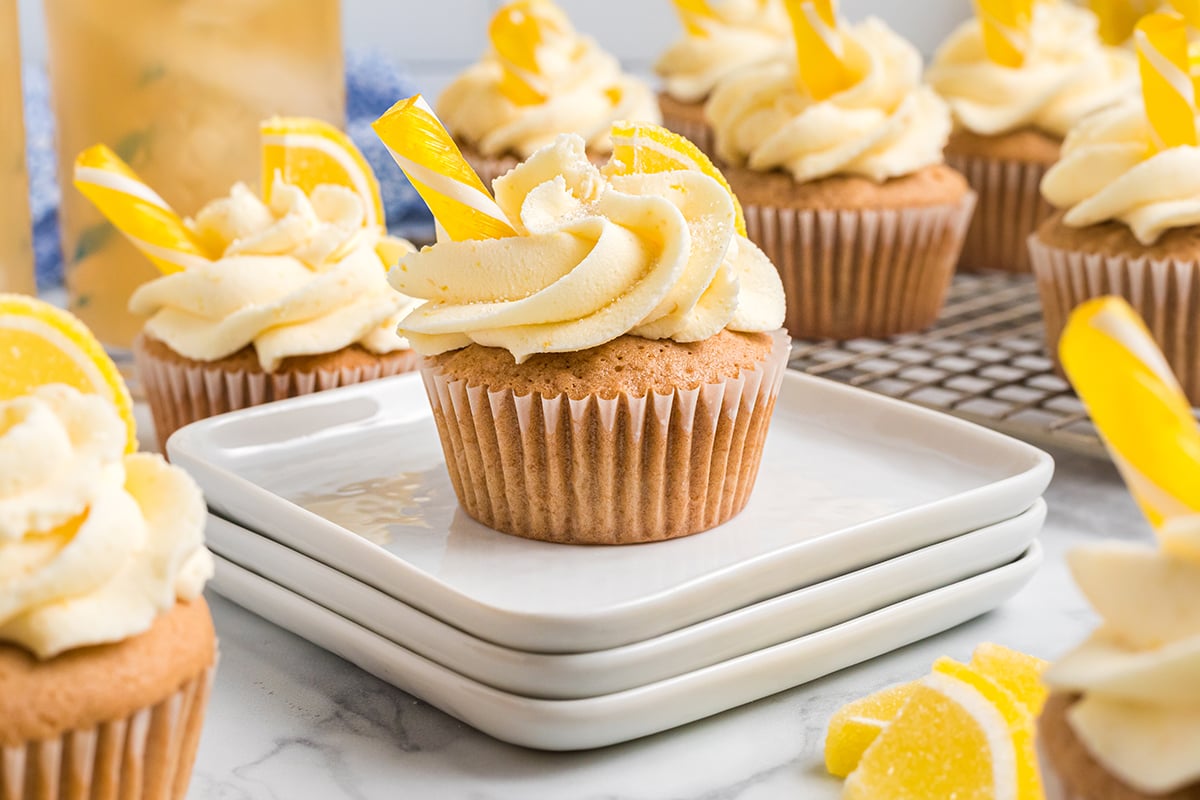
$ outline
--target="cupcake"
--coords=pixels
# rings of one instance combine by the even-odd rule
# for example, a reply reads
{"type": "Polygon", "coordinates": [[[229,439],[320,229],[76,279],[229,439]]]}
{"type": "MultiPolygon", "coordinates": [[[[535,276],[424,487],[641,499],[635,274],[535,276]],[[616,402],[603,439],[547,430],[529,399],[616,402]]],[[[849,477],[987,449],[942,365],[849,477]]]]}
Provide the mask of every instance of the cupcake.
{"type": "MultiPolygon", "coordinates": [[[[936,321],[950,283],[975,200],[964,178],[943,163],[942,150],[951,127],[948,107],[921,81],[922,62],[917,50],[877,19],[870,20],[835,31],[844,51],[835,63],[845,74],[844,84],[820,91],[808,87],[803,61],[779,60],[739,71],[718,85],[706,107],[726,176],[744,206],[749,236],[780,269],[788,299],[787,328],[797,338],[883,337],[924,328],[936,321]]],[[[829,65],[816,64],[821,75],[829,74],[829,65]]],[[[798,52],[812,53],[806,43],[798,52]]]]}
{"type": "Polygon", "coordinates": [[[658,123],[661,119],[653,92],[643,81],[622,72],[619,62],[589,37],[580,35],[563,12],[550,0],[517,0],[501,7],[489,24],[490,48],[483,58],[453,80],[437,101],[437,113],[458,143],[460,150],[486,185],[543,146],[551,144],[559,133],[576,133],[586,140],[590,158],[603,165],[612,149],[609,132],[614,121],[628,119],[658,123]]]}
{"type": "Polygon", "coordinates": [[[7,800],[58,800],[62,798],[128,798],[132,800],[182,800],[188,786],[216,659],[216,641],[211,618],[200,592],[214,565],[202,542],[206,509],[198,488],[186,474],[155,455],[127,453],[130,428],[109,398],[60,383],[44,384],[12,398],[7,392],[26,378],[60,372],[68,378],[91,377],[74,366],[87,363],[93,373],[117,374],[88,333],[76,322],[56,326],[66,313],[50,309],[17,316],[5,307],[0,324],[5,351],[19,354],[0,369],[5,397],[0,400],[0,754],[0,796],[7,800]],[[27,347],[31,338],[54,328],[35,351],[27,347]],[[91,341],[91,353],[78,359],[77,344],[91,341]],[[40,359],[52,351],[58,359],[40,359]]]}
{"type": "Polygon", "coordinates": [[[341,133],[322,124],[279,120],[267,124],[267,131],[283,127],[284,133],[266,133],[265,199],[241,183],[179,225],[181,233],[201,255],[137,289],[131,297],[130,312],[148,319],[134,346],[135,360],[162,447],[175,430],[199,419],[242,408],[409,371],[416,366],[417,356],[395,331],[396,323],[416,302],[393,291],[386,282],[387,269],[413,246],[385,234],[375,180],[358,151],[341,133]],[[333,175],[327,183],[319,166],[321,157],[362,165],[358,176],[333,175]],[[334,155],[309,156],[305,139],[322,136],[334,155]],[[273,170],[270,148],[277,139],[284,142],[283,163],[273,170]],[[316,129],[288,131],[289,125],[316,129]]]}
{"type": "Polygon", "coordinates": [[[775,58],[785,58],[792,46],[790,22],[781,0],[714,0],[702,3],[675,2],[684,28],[684,36],[669,47],[656,62],[655,70],[662,80],[663,89],[658,96],[664,126],[688,138],[709,155],[715,154],[712,134],[704,115],[705,102],[719,81],[739,70],[775,58]]]}
{"type": "MultiPolygon", "coordinates": [[[[686,536],[720,525],[743,510],[753,488],[772,411],[791,347],[783,329],[784,299],[778,275],[762,252],[740,234],[736,201],[714,168],[693,144],[659,127],[619,124],[613,160],[601,171],[589,159],[584,138],[565,133],[495,182],[495,204],[481,187],[469,209],[487,209],[494,227],[475,233],[471,216],[458,216],[432,193],[426,196],[448,235],[440,243],[404,257],[388,277],[399,291],[428,301],[403,319],[399,329],[424,357],[423,373],[451,479],[463,509],[476,520],[505,533],[550,542],[585,544],[636,544],[686,536]]],[[[401,145],[406,118],[425,131],[437,122],[411,99],[386,114],[376,128],[394,151],[401,145]]]]}
{"type": "Polygon", "coordinates": [[[1064,135],[1085,117],[1137,94],[1137,62],[1130,51],[1105,45],[1098,36],[1096,16],[1064,2],[1034,3],[1025,52],[1017,56],[1017,67],[999,63],[989,52],[982,23],[977,18],[962,25],[937,52],[926,78],[952,108],[956,125],[946,149],[947,162],[966,175],[980,202],[959,263],[964,269],[1030,272],[1026,239],[1053,212],[1037,191],[1045,172],[1058,160],[1064,135]]]}

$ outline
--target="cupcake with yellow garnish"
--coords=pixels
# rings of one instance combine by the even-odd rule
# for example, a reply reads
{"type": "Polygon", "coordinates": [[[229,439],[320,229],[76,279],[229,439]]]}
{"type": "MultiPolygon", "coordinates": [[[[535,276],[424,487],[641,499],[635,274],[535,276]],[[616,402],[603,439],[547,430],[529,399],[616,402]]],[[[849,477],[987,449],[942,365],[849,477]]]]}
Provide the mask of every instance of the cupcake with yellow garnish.
{"type": "Polygon", "coordinates": [[[1067,800],[1193,800],[1200,797],[1200,431],[1188,403],[1146,328],[1127,303],[1114,297],[1088,301],[1075,312],[1060,345],[1063,364],[1133,493],[1157,531],[1158,546],[1120,542],[1091,544],[1068,555],[1073,578],[1101,621],[1095,633],[1049,668],[1044,678],[1054,692],[1040,720],[1041,746],[1050,796],[1067,800]]]}
{"type": "Polygon", "coordinates": [[[1137,95],[1137,70],[1134,56],[1124,49],[1107,46],[1100,38],[1095,15],[1065,2],[1037,2],[1033,0],[977,0],[978,17],[962,25],[937,52],[926,78],[953,109],[956,126],[946,149],[947,163],[964,173],[980,201],[960,262],[964,269],[1027,272],[1031,270],[1025,240],[1053,212],[1037,191],[1045,172],[1059,159],[1062,142],[1069,130],[1090,114],[1137,95]]]}
{"type": "Polygon", "coordinates": [[[279,118],[263,124],[263,197],[239,183],[227,197],[212,201],[192,219],[181,220],[108,149],[98,145],[78,157],[75,184],[166,274],[140,287],[131,298],[131,311],[148,319],[135,345],[135,359],[162,446],[176,429],[202,418],[267,402],[393,375],[416,368],[417,356],[395,331],[397,321],[416,304],[387,286],[387,271],[412,245],[386,235],[378,184],[366,161],[345,135],[321,121],[279,118]]]}
{"type": "Polygon", "coordinates": [[[935,322],[953,274],[975,200],[963,177],[943,163],[942,150],[951,127],[948,107],[921,80],[922,60],[916,49],[875,18],[851,27],[839,23],[828,0],[814,4],[790,3],[799,59],[778,60],[741,70],[718,85],[706,107],[727,178],[744,206],[749,234],[780,270],[788,297],[787,328],[798,338],[882,337],[921,329],[935,322]]]}
{"type": "Polygon", "coordinates": [[[1188,76],[1188,30],[1184,20],[1171,14],[1154,14],[1139,23],[1138,44],[1143,65],[1144,101],[1127,103],[1088,119],[1068,135],[1061,161],[1049,171],[1041,187],[1047,199],[1060,210],[1029,239],[1033,267],[1044,308],[1047,342],[1053,352],[1072,309],[1091,298],[1108,294],[1125,297],[1147,323],[1191,401],[1200,404],[1200,299],[1194,289],[1200,274],[1200,147],[1198,143],[1195,92],[1188,76]]]}
{"type": "Polygon", "coordinates": [[[8,800],[60,800],[64,798],[183,798],[187,791],[216,661],[216,641],[211,618],[200,592],[214,565],[202,542],[206,510],[200,491],[187,475],[158,456],[137,453],[130,398],[115,367],[85,327],[67,313],[26,297],[0,294],[0,460],[0,795],[8,800]]]}
{"type": "Polygon", "coordinates": [[[653,92],[643,81],[622,72],[619,62],[588,37],[578,34],[563,11],[550,0],[516,0],[501,7],[488,26],[490,46],[482,59],[453,80],[437,101],[437,112],[486,186],[540,148],[553,142],[560,133],[576,133],[585,140],[590,158],[603,164],[613,148],[608,134],[614,121],[628,119],[657,123],[661,118],[653,92]]]}
{"type": "Polygon", "coordinates": [[[401,102],[377,122],[375,128],[405,171],[438,178],[420,187],[445,235],[438,244],[403,258],[389,276],[395,288],[426,300],[399,327],[425,359],[423,372],[453,486],[467,514],[504,533],[552,542],[591,544],[641,543],[686,536],[721,524],[743,510],[753,488],[772,411],[791,347],[783,329],[784,298],[778,275],[764,254],[745,237],[736,200],[719,172],[693,144],[660,127],[622,122],[613,127],[614,157],[602,171],[589,160],[583,138],[566,133],[496,181],[494,201],[420,97],[401,102]]]}
{"type": "Polygon", "coordinates": [[[654,69],[662,80],[663,88],[658,97],[664,126],[684,136],[710,155],[715,153],[711,130],[704,115],[705,102],[720,81],[739,70],[775,58],[785,58],[792,45],[791,27],[782,0],[673,0],[684,29],[684,36],[672,44],[658,59],[654,69]]]}

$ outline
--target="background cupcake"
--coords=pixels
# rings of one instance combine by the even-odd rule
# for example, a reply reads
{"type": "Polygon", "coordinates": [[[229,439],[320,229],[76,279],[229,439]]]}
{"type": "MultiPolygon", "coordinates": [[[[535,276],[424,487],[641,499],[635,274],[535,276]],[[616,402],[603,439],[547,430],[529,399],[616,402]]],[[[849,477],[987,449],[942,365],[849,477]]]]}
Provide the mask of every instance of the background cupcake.
{"type": "MultiPolygon", "coordinates": [[[[344,135],[321,122],[275,120],[264,127],[264,198],[239,183],[226,198],[214,200],[192,219],[179,222],[171,233],[179,243],[163,276],[140,287],[131,298],[131,311],[148,319],[135,345],[135,359],[162,445],[177,428],[205,417],[271,401],[397,374],[414,368],[418,358],[395,332],[396,323],[416,302],[389,289],[386,270],[413,247],[408,242],[386,236],[377,182],[359,153],[344,135]],[[357,174],[347,174],[343,164],[358,165],[357,174]]],[[[97,170],[152,195],[112,153],[102,148],[81,155],[76,183],[139,246],[153,255],[162,253],[137,230],[129,231],[125,195],[115,203],[108,190],[95,182],[97,170]]]]}
{"type": "MultiPolygon", "coordinates": [[[[735,200],[707,159],[690,143],[656,126],[617,125],[614,159],[602,172],[588,159],[583,138],[567,133],[495,182],[495,204],[479,182],[470,204],[447,204],[448,195],[428,186],[426,197],[447,235],[436,245],[402,259],[389,278],[397,288],[428,300],[402,322],[401,329],[425,357],[424,375],[452,481],[466,513],[501,532],[547,541],[586,544],[635,544],[690,535],[722,523],[742,510],[753,487],[770,418],[791,345],[781,325],[785,303],[777,274],[763,254],[740,234],[735,200]],[[473,216],[488,208],[487,227],[473,216]]],[[[417,98],[400,103],[376,124],[401,166],[440,164],[450,139],[430,143],[421,138],[438,123],[417,98]]]]}
{"type": "Polygon", "coordinates": [[[1098,23],[1094,14],[1065,2],[1011,2],[1007,0],[979,0],[980,16],[962,25],[938,51],[927,74],[928,81],[952,107],[956,126],[946,150],[947,162],[964,174],[979,197],[979,205],[960,260],[964,269],[1028,272],[1030,268],[1025,240],[1053,211],[1039,195],[1038,186],[1047,169],[1058,160],[1063,136],[1086,116],[1137,94],[1136,60],[1129,51],[1104,45],[1098,35],[1098,23]],[[1008,26],[1009,37],[998,28],[1002,22],[1008,26]]]}
{"type": "Polygon", "coordinates": [[[704,115],[704,103],[719,81],[740,69],[776,58],[787,58],[792,42],[790,22],[781,0],[702,0],[698,2],[683,2],[676,0],[675,5],[684,28],[684,36],[669,47],[658,59],[654,69],[663,81],[663,88],[658,97],[664,126],[686,137],[711,156],[715,152],[710,129],[704,115]]]}
{"type": "Polygon", "coordinates": [[[602,164],[612,149],[609,133],[613,121],[627,119],[656,122],[661,119],[653,92],[643,81],[622,72],[618,61],[588,37],[578,34],[566,16],[551,0],[517,0],[504,5],[492,19],[488,30],[491,47],[481,60],[453,80],[437,101],[437,112],[486,186],[561,133],[576,133],[586,140],[590,157],[602,164]]]}
{"type": "Polygon", "coordinates": [[[831,17],[819,31],[808,18],[798,14],[795,27],[800,60],[779,60],[742,70],[719,84],[705,110],[715,132],[718,157],[729,165],[724,172],[744,206],[749,235],[779,268],[788,298],[787,327],[793,336],[801,338],[881,337],[924,328],[935,321],[951,279],[975,199],[962,176],[943,164],[942,150],[951,126],[948,108],[921,80],[921,59],[916,49],[875,18],[853,27],[839,27],[831,17]],[[823,42],[837,42],[837,53],[823,42]]]}

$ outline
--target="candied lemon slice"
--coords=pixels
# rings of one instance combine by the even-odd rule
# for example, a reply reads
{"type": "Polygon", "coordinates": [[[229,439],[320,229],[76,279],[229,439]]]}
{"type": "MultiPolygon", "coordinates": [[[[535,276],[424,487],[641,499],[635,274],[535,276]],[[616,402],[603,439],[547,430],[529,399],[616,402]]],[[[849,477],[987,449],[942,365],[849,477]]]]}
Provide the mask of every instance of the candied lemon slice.
{"type": "Polygon", "coordinates": [[[287,182],[310,194],[317,185],[332,184],[350,188],[363,199],[367,227],[385,226],[385,216],[380,186],[372,169],[361,152],[344,132],[324,121],[316,119],[275,117],[262,123],[260,127],[262,154],[262,193],[268,204],[277,172],[287,182]]]}
{"type": "Polygon", "coordinates": [[[143,182],[129,166],[109,148],[103,145],[95,145],[79,154],[74,165],[74,186],[165,275],[209,262],[209,256],[167,202],[143,182]]]}
{"type": "Polygon", "coordinates": [[[826,739],[825,752],[826,767],[830,774],[840,777],[847,777],[857,767],[863,754],[875,739],[896,716],[912,694],[914,684],[908,683],[883,689],[869,696],[843,706],[831,719],[826,739]]]}
{"type": "Polygon", "coordinates": [[[739,201],[722,173],[696,145],[686,138],[659,126],[646,123],[615,122],[612,129],[613,154],[604,172],[609,175],[648,174],[676,171],[698,171],[718,181],[732,197],[736,215],[736,231],[743,236],[747,235],[744,213],[739,201]]]}
{"type": "Polygon", "coordinates": [[[515,237],[516,232],[475,171],[465,159],[444,126],[420,94],[397,103],[373,124],[373,128],[429,207],[439,226],[454,241],[515,237]]]}
{"type": "Polygon", "coordinates": [[[0,371],[0,401],[25,395],[37,387],[50,384],[66,384],[84,393],[102,395],[115,405],[128,430],[127,451],[132,453],[138,446],[131,398],[118,369],[86,326],[70,313],[25,295],[0,294],[0,353],[4,353],[4,367],[0,371]]]}
{"type": "Polygon", "coordinates": [[[1049,662],[994,644],[986,643],[977,647],[969,665],[1008,691],[1027,708],[1031,716],[1036,717],[1041,711],[1048,696],[1048,690],[1040,679],[1049,662]]]}

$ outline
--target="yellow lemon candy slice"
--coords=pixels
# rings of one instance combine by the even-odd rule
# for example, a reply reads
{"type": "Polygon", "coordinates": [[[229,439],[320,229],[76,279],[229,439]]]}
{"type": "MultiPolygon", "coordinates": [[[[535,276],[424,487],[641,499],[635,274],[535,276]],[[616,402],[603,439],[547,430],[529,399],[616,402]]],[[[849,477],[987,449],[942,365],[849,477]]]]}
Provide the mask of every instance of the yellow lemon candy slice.
{"type": "Polygon", "coordinates": [[[77,318],[65,311],[33,298],[22,295],[0,294],[0,353],[4,354],[3,366],[0,370],[0,400],[7,400],[27,394],[37,387],[50,384],[66,384],[84,393],[102,395],[114,404],[128,429],[127,452],[133,452],[138,448],[131,397],[117,368],[93,335],[77,318]]]}
{"type": "Polygon", "coordinates": [[[909,683],[886,688],[869,696],[843,706],[831,719],[826,739],[825,754],[826,767],[830,774],[844,778],[856,769],[865,751],[897,715],[912,694],[915,684],[909,683]]]}
{"type": "Polygon", "coordinates": [[[978,646],[971,658],[970,666],[1008,691],[1026,707],[1033,718],[1039,715],[1048,696],[1048,690],[1040,679],[1049,662],[994,644],[986,643],[978,646]]]}
{"type": "Polygon", "coordinates": [[[701,150],[688,139],[664,128],[646,123],[618,122],[613,125],[611,134],[613,145],[612,158],[603,171],[608,175],[651,174],[675,171],[698,171],[718,181],[729,193],[735,207],[737,232],[743,236],[747,235],[744,213],[739,201],[722,173],[701,150]]]}
{"type": "Polygon", "coordinates": [[[268,204],[277,172],[288,182],[309,193],[318,185],[329,184],[344,186],[356,192],[363,199],[368,227],[385,226],[385,215],[379,183],[367,160],[346,134],[331,124],[317,119],[276,117],[261,123],[260,130],[262,153],[262,193],[268,204]]]}

